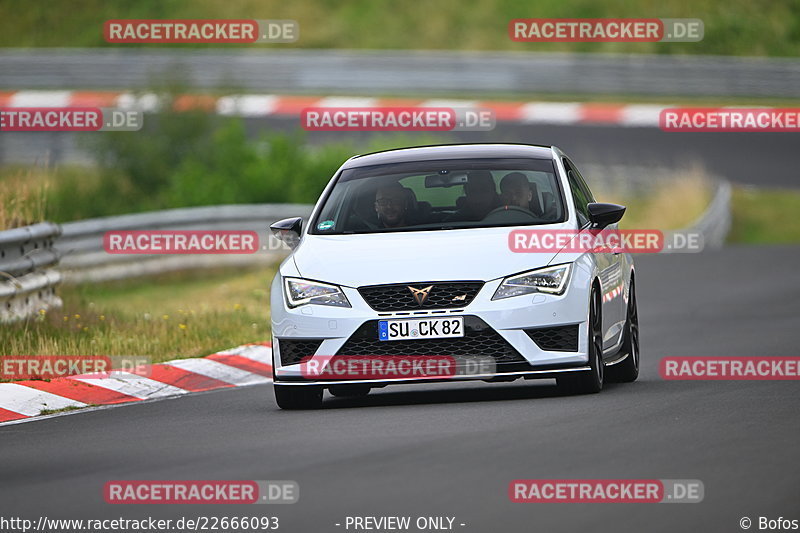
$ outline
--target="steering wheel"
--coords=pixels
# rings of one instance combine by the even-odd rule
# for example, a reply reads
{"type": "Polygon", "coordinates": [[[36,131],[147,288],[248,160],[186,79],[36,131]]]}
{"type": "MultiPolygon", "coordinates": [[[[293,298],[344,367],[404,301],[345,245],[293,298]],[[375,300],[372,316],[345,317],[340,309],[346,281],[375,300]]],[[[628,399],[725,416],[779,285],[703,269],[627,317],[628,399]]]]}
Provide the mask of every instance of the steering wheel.
{"type": "Polygon", "coordinates": [[[496,213],[508,211],[514,211],[524,213],[534,217],[537,216],[533,212],[526,208],[520,206],[512,205],[501,206],[496,208],[489,212],[486,216],[490,216],[496,213]]]}
{"type": "Polygon", "coordinates": [[[518,206],[502,206],[491,210],[482,220],[482,222],[501,223],[517,223],[526,224],[539,219],[533,212],[525,208],[518,206]]]}
{"type": "Polygon", "coordinates": [[[379,228],[379,226],[371,222],[359,213],[354,211],[351,215],[351,219],[354,218],[359,222],[363,223],[367,229],[371,230],[375,230],[379,228]]]}

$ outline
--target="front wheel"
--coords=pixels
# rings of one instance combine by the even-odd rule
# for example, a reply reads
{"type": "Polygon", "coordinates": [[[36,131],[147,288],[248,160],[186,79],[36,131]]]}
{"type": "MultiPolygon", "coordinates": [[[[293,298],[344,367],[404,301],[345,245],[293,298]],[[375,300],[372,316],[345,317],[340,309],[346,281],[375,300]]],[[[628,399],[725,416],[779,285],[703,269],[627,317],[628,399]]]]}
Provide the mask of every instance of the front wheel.
{"type": "Polygon", "coordinates": [[[276,402],[281,409],[288,410],[316,409],[322,406],[323,388],[316,386],[288,386],[273,384],[276,402]]]}
{"type": "Polygon", "coordinates": [[[636,301],[634,279],[631,277],[627,310],[627,315],[625,336],[621,350],[628,355],[623,361],[609,368],[609,379],[618,382],[633,382],[638,378],[640,361],[639,332],[639,326],[637,305],[636,301]]]}
{"type": "Polygon", "coordinates": [[[605,367],[602,357],[602,326],[601,305],[599,291],[593,289],[590,300],[588,326],[588,344],[590,370],[572,374],[566,374],[557,378],[557,385],[565,394],[588,394],[600,392],[603,388],[605,367]]]}

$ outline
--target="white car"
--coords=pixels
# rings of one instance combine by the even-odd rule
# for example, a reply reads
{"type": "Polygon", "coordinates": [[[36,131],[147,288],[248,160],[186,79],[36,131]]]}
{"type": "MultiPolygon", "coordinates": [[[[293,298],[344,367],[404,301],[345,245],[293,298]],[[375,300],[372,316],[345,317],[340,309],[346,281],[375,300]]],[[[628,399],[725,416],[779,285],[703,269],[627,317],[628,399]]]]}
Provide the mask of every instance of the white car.
{"type": "Polygon", "coordinates": [[[605,380],[635,381],[639,366],[639,334],[632,256],[609,249],[584,252],[561,249],[524,253],[511,248],[510,233],[523,230],[574,232],[616,227],[626,208],[597,202],[572,161],[556,147],[508,144],[471,144],[406,148],[353,157],[344,163],[324,190],[306,225],[301,218],[285,219],[270,226],[274,234],[293,249],[271,284],[271,303],[275,397],[281,409],[320,408],[325,388],[334,396],[357,396],[388,384],[423,383],[464,380],[508,381],[520,378],[556,378],[559,387],[570,393],[600,392],[605,380]],[[324,372],[338,362],[374,360],[436,360],[451,357],[459,369],[449,373],[403,373],[389,364],[382,374],[324,372]],[[471,360],[482,362],[462,372],[471,360]]]}

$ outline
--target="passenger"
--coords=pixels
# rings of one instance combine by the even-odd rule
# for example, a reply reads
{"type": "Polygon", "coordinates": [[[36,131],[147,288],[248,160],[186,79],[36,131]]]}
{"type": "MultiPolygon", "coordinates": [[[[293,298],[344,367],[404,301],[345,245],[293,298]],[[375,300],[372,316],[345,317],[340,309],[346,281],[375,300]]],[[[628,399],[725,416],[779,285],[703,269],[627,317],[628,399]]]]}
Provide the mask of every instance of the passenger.
{"type": "Polygon", "coordinates": [[[391,183],[381,187],[376,191],[375,208],[379,223],[379,227],[386,228],[399,228],[407,225],[408,201],[408,194],[406,189],[398,183],[391,183]]]}
{"type": "Polygon", "coordinates": [[[530,204],[533,197],[533,191],[527,178],[522,172],[511,172],[503,177],[500,183],[501,196],[501,204],[507,206],[514,206],[530,210],[530,204]]]}

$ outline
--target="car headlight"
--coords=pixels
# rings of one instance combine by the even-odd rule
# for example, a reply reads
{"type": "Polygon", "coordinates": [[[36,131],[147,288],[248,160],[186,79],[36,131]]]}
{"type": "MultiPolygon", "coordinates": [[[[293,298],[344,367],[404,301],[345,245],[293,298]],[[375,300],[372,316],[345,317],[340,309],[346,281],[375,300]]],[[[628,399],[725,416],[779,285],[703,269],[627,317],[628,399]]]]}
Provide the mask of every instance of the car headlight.
{"type": "Polygon", "coordinates": [[[312,304],[343,307],[351,308],[350,304],[339,286],[297,278],[287,278],[284,279],[288,307],[292,308],[308,304],[312,304]]]}
{"type": "Polygon", "coordinates": [[[543,268],[515,275],[504,279],[493,296],[492,300],[501,299],[534,293],[562,294],[565,290],[571,267],[571,264],[563,264],[543,268]]]}

